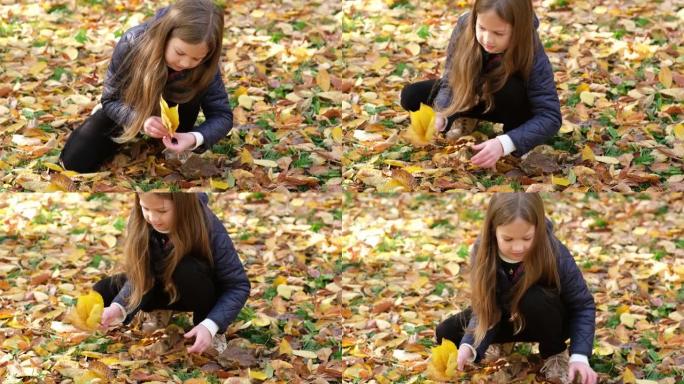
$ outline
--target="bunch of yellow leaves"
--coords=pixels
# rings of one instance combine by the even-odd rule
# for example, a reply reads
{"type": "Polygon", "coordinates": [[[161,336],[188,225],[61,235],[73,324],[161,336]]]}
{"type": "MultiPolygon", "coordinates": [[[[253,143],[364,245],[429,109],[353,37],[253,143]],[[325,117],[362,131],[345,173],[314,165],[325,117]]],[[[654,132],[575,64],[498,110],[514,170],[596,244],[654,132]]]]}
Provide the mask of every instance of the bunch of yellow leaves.
{"type": "Polygon", "coordinates": [[[448,381],[454,378],[457,368],[458,350],[453,342],[444,338],[440,346],[431,348],[431,360],[427,369],[427,373],[433,380],[442,381],[448,381]]]}
{"type": "Polygon", "coordinates": [[[174,136],[175,132],[179,125],[179,118],[178,105],[170,108],[167,103],[162,96],[160,98],[161,118],[164,126],[168,131],[170,136],[174,136]]]}
{"type": "Polygon", "coordinates": [[[435,112],[431,107],[421,103],[419,111],[409,111],[411,124],[405,136],[413,146],[422,147],[431,144],[436,131],[435,126],[435,112]]]}
{"type": "Polygon", "coordinates": [[[98,328],[104,307],[104,302],[102,296],[98,293],[94,291],[90,291],[87,295],[78,296],[76,307],[72,309],[69,315],[69,319],[74,326],[82,330],[88,331],[92,331],[98,328]]]}

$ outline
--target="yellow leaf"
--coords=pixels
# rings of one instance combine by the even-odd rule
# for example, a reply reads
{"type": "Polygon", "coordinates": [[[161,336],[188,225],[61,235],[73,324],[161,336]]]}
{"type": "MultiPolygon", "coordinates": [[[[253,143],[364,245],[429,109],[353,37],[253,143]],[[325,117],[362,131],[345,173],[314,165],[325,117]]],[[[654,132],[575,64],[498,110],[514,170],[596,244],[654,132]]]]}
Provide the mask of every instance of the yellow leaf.
{"type": "Polygon", "coordinates": [[[171,108],[169,108],[168,104],[162,96],[160,100],[161,118],[164,126],[172,137],[175,133],[177,128],[178,128],[179,122],[178,105],[171,108]]]}
{"type": "Polygon", "coordinates": [[[43,164],[46,168],[59,172],[61,172],[65,170],[60,166],[56,164],[48,162],[44,162],[43,164]]]}
{"type": "Polygon", "coordinates": [[[83,295],[78,297],[76,306],[69,315],[70,319],[73,325],[80,329],[90,331],[97,329],[99,325],[104,307],[104,301],[100,294],[94,291],[90,291],[87,295],[83,295]]]}
{"type": "Polygon", "coordinates": [[[279,354],[291,355],[293,351],[292,347],[286,339],[282,339],[282,340],[279,346],[279,354]]]}
{"type": "Polygon", "coordinates": [[[619,164],[619,160],[617,158],[608,156],[595,156],[595,159],[600,162],[602,162],[608,164],[612,164],[616,165],[619,164]]]}
{"type": "Polygon", "coordinates": [[[558,185],[561,186],[567,186],[571,184],[569,180],[567,178],[561,177],[556,177],[553,175],[551,175],[551,180],[552,184],[558,185]]]}
{"type": "Polygon", "coordinates": [[[336,143],[341,143],[343,138],[343,133],[342,129],[338,126],[337,126],[333,128],[331,132],[331,136],[336,143]]]}
{"type": "Polygon", "coordinates": [[[253,324],[258,327],[263,327],[267,326],[271,324],[271,320],[266,316],[262,314],[258,314],[257,317],[252,320],[252,324],[253,324]]]}
{"type": "Polygon", "coordinates": [[[660,69],[659,76],[658,75],[660,83],[666,88],[670,88],[672,85],[672,74],[671,70],[667,67],[663,65],[660,69]]]}
{"type": "Polygon", "coordinates": [[[411,284],[410,288],[414,290],[417,290],[424,286],[425,284],[429,282],[429,278],[425,276],[420,276],[418,279],[411,284]]]}
{"type": "Polygon", "coordinates": [[[576,89],[575,91],[578,95],[583,92],[589,91],[590,89],[589,85],[585,83],[581,83],[576,89]]]}
{"type": "Polygon", "coordinates": [[[293,350],[293,355],[297,356],[311,359],[315,359],[318,357],[315,352],[310,351],[306,350],[293,350]]]}
{"type": "Polygon", "coordinates": [[[240,160],[241,164],[252,164],[254,161],[252,156],[250,152],[247,148],[243,148],[240,154],[240,160]]]}
{"type": "Polygon", "coordinates": [[[623,382],[625,384],[636,384],[636,378],[632,371],[628,368],[625,368],[625,369],[622,376],[623,382]]]}
{"type": "Polygon", "coordinates": [[[255,371],[249,370],[249,377],[252,379],[260,380],[262,381],[267,379],[268,377],[265,372],[261,371],[255,371]]]}
{"type": "Polygon", "coordinates": [[[280,296],[286,299],[290,298],[295,287],[282,284],[277,286],[277,292],[278,296],[280,296]]]}
{"type": "Polygon", "coordinates": [[[582,161],[594,161],[597,159],[596,158],[590,146],[589,145],[585,145],[582,151],[582,161]]]}
{"type": "Polygon", "coordinates": [[[330,78],[328,73],[325,69],[321,69],[318,73],[316,79],[318,85],[321,89],[322,91],[326,92],[330,90],[330,78]]]}
{"type": "Polygon", "coordinates": [[[69,47],[64,50],[64,53],[68,56],[70,60],[76,60],[78,57],[78,49],[74,47],[69,47]]]}
{"type": "Polygon", "coordinates": [[[680,123],[681,124],[677,124],[673,129],[673,133],[676,138],[680,140],[684,140],[684,125],[680,123]]]}
{"type": "Polygon", "coordinates": [[[28,71],[28,73],[36,77],[45,69],[46,69],[48,65],[46,61],[40,61],[30,67],[28,71]]]}
{"type": "Polygon", "coordinates": [[[229,188],[229,184],[227,182],[210,178],[210,187],[213,189],[221,190],[225,190],[229,188]]]}
{"type": "Polygon", "coordinates": [[[389,58],[382,56],[384,57],[380,57],[371,64],[370,69],[377,72],[378,71],[387,64],[389,63],[389,58]]]}
{"type": "Polygon", "coordinates": [[[419,44],[415,43],[409,43],[406,48],[408,52],[410,52],[412,56],[418,56],[420,52],[421,49],[419,44]]]}
{"type": "Polygon", "coordinates": [[[239,88],[234,91],[234,97],[238,97],[238,98],[242,95],[244,95],[248,93],[247,87],[241,86],[239,88]]]}
{"type": "Polygon", "coordinates": [[[454,377],[457,369],[458,350],[453,342],[443,337],[441,346],[431,348],[431,359],[428,368],[428,375],[432,376],[433,379],[442,381],[446,381],[454,377]]]}
{"type": "Polygon", "coordinates": [[[253,160],[253,163],[260,166],[272,168],[278,167],[278,165],[276,161],[265,159],[255,159],[257,160],[253,160]]]}
{"type": "Polygon", "coordinates": [[[584,91],[580,93],[580,99],[585,105],[589,106],[593,106],[595,99],[595,97],[593,93],[586,91],[584,91]]]}
{"type": "Polygon", "coordinates": [[[411,125],[406,133],[406,136],[413,146],[421,147],[431,143],[435,134],[435,111],[430,107],[421,103],[419,111],[412,112],[414,111],[409,112],[410,114],[411,125]]]}
{"type": "Polygon", "coordinates": [[[116,244],[117,242],[117,238],[113,235],[105,235],[102,239],[101,241],[109,248],[113,248],[116,244]]]}
{"type": "Polygon", "coordinates": [[[250,110],[252,107],[253,103],[253,99],[249,96],[245,94],[244,95],[240,95],[238,98],[238,104],[243,108],[250,110]]]}
{"type": "Polygon", "coordinates": [[[287,282],[287,278],[283,276],[279,276],[275,278],[272,284],[273,287],[277,287],[278,286],[286,283],[287,282]]]}

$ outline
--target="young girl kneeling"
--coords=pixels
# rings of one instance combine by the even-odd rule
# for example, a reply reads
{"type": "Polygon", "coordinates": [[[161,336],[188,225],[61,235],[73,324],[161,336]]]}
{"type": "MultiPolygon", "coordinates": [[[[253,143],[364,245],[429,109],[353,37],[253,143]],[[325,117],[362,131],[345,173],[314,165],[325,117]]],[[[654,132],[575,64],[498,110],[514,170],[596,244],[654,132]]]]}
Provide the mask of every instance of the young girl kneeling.
{"type": "Polygon", "coordinates": [[[213,337],[218,333],[223,334],[229,325],[237,316],[249,296],[250,283],[229,236],[222,223],[208,208],[206,195],[179,193],[144,193],[136,196],[135,205],[130,215],[124,246],[124,273],[107,277],[95,284],[94,289],[102,295],[105,307],[101,322],[104,327],[123,322],[127,325],[138,311],[172,310],[193,312],[194,327],[184,336],[195,337],[195,342],[187,351],[201,353],[212,344],[213,337]]]}
{"type": "Polygon", "coordinates": [[[141,130],[150,137],[161,140],[164,146],[174,152],[189,150],[204,152],[225,136],[232,127],[232,114],[219,68],[224,24],[222,11],[217,8],[211,0],[180,0],[176,4],[158,11],[154,19],[126,31],[116,45],[105,79],[101,102],[102,108],[96,111],[78,128],[71,133],[60,156],[60,160],[66,169],[82,172],[95,172],[120,149],[121,144],[133,140],[141,130]],[[160,116],[160,103],[162,95],[170,106],[178,104],[179,123],[175,134],[171,134],[164,125],[160,116]],[[206,119],[204,123],[193,127],[201,108],[206,119]]]}
{"type": "Polygon", "coordinates": [[[592,352],[595,329],[595,303],[583,277],[568,249],[554,236],[551,221],[545,218],[543,202],[539,194],[517,193],[494,194],[491,198],[482,231],[473,249],[470,275],[472,295],[472,307],[440,323],[435,331],[438,344],[444,337],[459,345],[458,366],[462,370],[466,362],[479,362],[490,345],[514,342],[538,342],[541,356],[545,361],[541,370],[547,378],[569,383],[576,377],[581,377],[581,383],[594,384],[598,377],[587,362],[592,352]],[[566,349],[566,341],[570,339],[570,358],[566,349]]]}
{"type": "MultiPolygon", "coordinates": [[[[441,79],[421,81],[407,86],[401,92],[401,105],[405,110],[417,111],[422,103],[434,107],[437,112],[435,127],[440,131],[447,130],[460,117],[481,119],[503,124],[503,134],[473,147],[479,152],[471,159],[473,164],[482,167],[493,167],[501,156],[511,154],[521,156],[554,136],[561,127],[561,111],[552,68],[536,30],[539,23],[534,13],[531,0],[476,0],[471,11],[461,16],[451,36],[447,51],[445,70],[441,79]]],[[[458,135],[470,132],[459,131],[458,135]]]]}

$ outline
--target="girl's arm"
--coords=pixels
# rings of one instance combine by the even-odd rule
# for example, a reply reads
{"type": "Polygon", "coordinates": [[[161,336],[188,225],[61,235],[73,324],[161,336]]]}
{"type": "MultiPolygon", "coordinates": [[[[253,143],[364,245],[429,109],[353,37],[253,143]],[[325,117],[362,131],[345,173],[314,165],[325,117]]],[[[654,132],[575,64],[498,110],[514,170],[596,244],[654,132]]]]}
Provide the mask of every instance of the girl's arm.
{"type": "Polygon", "coordinates": [[[477,316],[473,313],[469,322],[467,330],[464,335],[460,343],[460,345],[466,344],[475,350],[474,362],[479,362],[484,356],[487,349],[494,339],[498,328],[498,324],[488,330],[484,338],[480,344],[475,349],[474,344],[474,336],[470,330],[475,328],[477,326],[478,322],[477,316]]]}
{"type": "Polygon", "coordinates": [[[560,294],[563,302],[567,307],[569,316],[570,336],[571,341],[570,346],[570,353],[582,355],[589,358],[592,353],[595,330],[595,302],[580,271],[566,246],[556,239],[560,253],[559,264],[559,275],[561,282],[561,290],[560,294]]]}
{"type": "Polygon", "coordinates": [[[520,126],[506,132],[512,141],[515,147],[514,155],[521,156],[537,146],[544,143],[554,136],[560,128],[562,120],[559,100],[551,64],[540,43],[536,50],[532,70],[527,85],[527,94],[533,116],[520,126]]]}
{"type": "Polygon", "coordinates": [[[247,275],[229,236],[220,220],[212,212],[210,221],[212,236],[212,249],[215,281],[218,294],[218,300],[206,318],[217,324],[219,333],[224,333],[229,324],[233,322],[246,302],[251,288],[247,275]]]}
{"type": "Polygon", "coordinates": [[[130,281],[126,281],[122,288],[113,300],[111,304],[117,304],[127,313],[122,323],[126,324],[130,323],[133,318],[141,308],[141,305],[139,305],[131,311],[129,313],[127,309],[128,297],[130,296],[132,288],[130,281]]]}
{"type": "Polygon", "coordinates": [[[106,115],[120,126],[124,126],[131,121],[134,112],[132,108],[120,101],[121,93],[116,77],[117,71],[128,54],[135,39],[144,31],[145,25],[143,24],[130,29],[123,35],[115,46],[109,66],[104,81],[104,88],[101,99],[102,107],[106,115]]]}
{"type": "Polygon", "coordinates": [[[226,136],[233,125],[233,114],[228,99],[224,83],[221,77],[220,71],[217,71],[214,79],[201,99],[201,107],[206,119],[207,120],[193,130],[202,135],[202,143],[194,150],[199,153],[203,152],[210,148],[221,139],[226,136]]]}

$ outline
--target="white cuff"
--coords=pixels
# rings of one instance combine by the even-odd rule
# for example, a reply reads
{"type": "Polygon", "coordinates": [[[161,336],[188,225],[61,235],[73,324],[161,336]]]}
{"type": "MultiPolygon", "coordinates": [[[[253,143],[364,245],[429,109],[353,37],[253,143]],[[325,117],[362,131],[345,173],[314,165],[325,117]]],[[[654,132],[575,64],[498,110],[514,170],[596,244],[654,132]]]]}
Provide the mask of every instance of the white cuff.
{"type": "Polygon", "coordinates": [[[473,346],[467,343],[462,343],[461,346],[465,346],[469,348],[470,349],[472,353],[472,357],[470,358],[469,362],[474,362],[477,356],[477,352],[473,346]]]}
{"type": "Polygon", "coordinates": [[[580,354],[572,354],[570,358],[569,359],[569,363],[578,362],[585,363],[583,364],[589,365],[588,358],[587,356],[580,354]]]}
{"type": "Polygon", "coordinates": [[[512,140],[507,134],[503,134],[496,137],[499,141],[501,144],[503,148],[503,156],[505,156],[513,152],[516,148],[512,140]]]}
{"type": "Polygon", "coordinates": [[[118,318],[116,322],[115,320],[115,323],[120,323],[124,321],[127,315],[127,311],[126,310],[121,304],[114,302],[113,301],[111,305],[116,307],[120,309],[122,316],[119,320],[118,318]]]}
{"type": "Polygon", "coordinates": [[[191,149],[193,150],[197,148],[203,144],[204,142],[203,136],[201,133],[193,131],[192,131],[188,133],[190,133],[194,135],[196,140],[196,145],[191,149]]]}
{"type": "Polygon", "coordinates": [[[208,318],[206,318],[199,324],[207,328],[211,334],[212,338],[215,336],[218,331],[218,325],[212,320],[208,318]]]}

